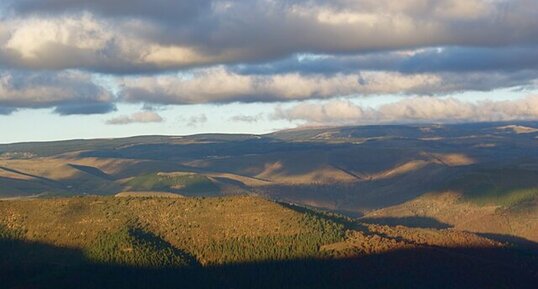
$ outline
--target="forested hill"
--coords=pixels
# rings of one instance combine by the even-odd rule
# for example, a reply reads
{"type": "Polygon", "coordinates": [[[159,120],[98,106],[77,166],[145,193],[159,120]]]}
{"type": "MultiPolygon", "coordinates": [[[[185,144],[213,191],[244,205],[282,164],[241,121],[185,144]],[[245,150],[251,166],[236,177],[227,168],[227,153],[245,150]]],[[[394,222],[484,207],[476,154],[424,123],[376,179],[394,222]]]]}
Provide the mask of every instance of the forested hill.
{"type": "Polygon", "coordinates": [[[126,197],[82,197],[9,201],[0,201],[0,277],[4,288],[288,288],[465,288],[532,288],[537,280],[537,262],[534,253],[469,233],[449,229],[417,228],[399,226],[393,227],[372,222],[362,223],[342,216],[248,196],[197,198],[124,196],[126,197]]]}

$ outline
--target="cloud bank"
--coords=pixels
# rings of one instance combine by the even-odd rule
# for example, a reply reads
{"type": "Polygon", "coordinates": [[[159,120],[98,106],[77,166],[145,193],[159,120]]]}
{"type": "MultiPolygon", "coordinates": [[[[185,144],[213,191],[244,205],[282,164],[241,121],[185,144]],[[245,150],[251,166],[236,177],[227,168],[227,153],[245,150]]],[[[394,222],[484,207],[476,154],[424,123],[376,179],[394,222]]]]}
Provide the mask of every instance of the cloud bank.
{"type": "Polygon", "coordinates": [[[299,121],[311,125],[343,125],[401,123],[419,123],[432,122],[445,123],[475,121],[499,121],[522,120],[538,120],[538,96],[529,96],[523,99],[502,101],[490,101],[468,102],[452,98],[417,97],[409,98],[396,102],[383,105],[378,108],[371,108],[355,104],[347,100],[334,100],[324,103],[302,103],[289,108],[278,107],[273,115],[274,119],[285,119],[291,121],[299,121]]]}
{"type": "MultiPolygon", "coordinates": [[[[538,74],[538,7],[535,0],[282,0],[158,0],[150,2],[142,0],[5,0],[0,2],[0,114],[10,114],[20,109],[49,108],[59,115],[106,113],[114,111],[118,103],[140,103],[144,105],[175,105],[326,100],[345,97],[392,95],[413,97],[408,101],[426,96],[444,96],[471,91],[490,91],[501,88],[536,89],[538,74]],[[104,76],[110,83],[104,84],[98,80],[104,76]]],[[[138,117],[131,115],[115,121],[128,123],[137,122],[138,117]]]]}
{"type": "Polygon", "coordinates": [[[404,0],[396,2],[389,0],[290,1],[258,0],[223,1],[193,0],[187,1],[161,0],[151,4],[143,0],[127,1],[7,0],[6,9],[9,13],[2,22],[0,45],[4,60],[11,67],[62,69],[73,68],[112,73],[182,68],[203,65],[243,62],[257,62],[306,52],[318,54],[347,54],[444,46],[481,47],[536,46],[538,37],[538,10],[533,0],[404,0]]]}
{"type": "Polygon", "coordinates": [[[198,104],[202,103],[259,102],[268,102],[301,100],[310,99],[322,99],[346,96],[366,96],[386,94],[409,95],[443,95],[468,91],[488,91],[498,88],[518,86],[535,86],[535,80],[538,75],[536,71],[521,71],[510,73],[500,73],[496,72],[484,73],[480,72],[463,74],[457,73],[444,73],[440,74],[428,73],[406,74],[396,72],[368,71],[352,73],[338,73],[330,75],[290,73],[263,75],[251,75],[239,74],[222,67],[199,70],[185,76],[168,75],[162,76],[148,76],[124,78],[122,82],[122,89],[119,96],[122,101],[129,102],[145,102],[161,104],[198,104]]]}

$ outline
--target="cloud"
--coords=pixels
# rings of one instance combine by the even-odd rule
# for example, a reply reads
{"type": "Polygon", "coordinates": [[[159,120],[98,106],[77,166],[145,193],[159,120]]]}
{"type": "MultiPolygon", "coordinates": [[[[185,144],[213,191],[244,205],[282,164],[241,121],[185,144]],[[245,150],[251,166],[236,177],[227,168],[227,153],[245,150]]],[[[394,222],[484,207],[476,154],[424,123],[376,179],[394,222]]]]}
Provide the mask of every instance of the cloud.
{"type": "Polygon", "coordinates": [[[342,96],[363,96],[385,94],[414,95],[441,95],[470,90],[487,91],[499,88],[527,85],[533,85],[538,73],[533,71],[525,71],[510,73],[470,73],[466,74],[452,73],[441,74],[437,73],[406,74],[391,72],[369,71],[345,74],[339,73],[333,75],[288,73],[271,75],[247,75],[235,73],[223,67],[195,70],[187,76],[168,75],[131,77],[123,78],[119,96],[122,101],[135,103],[144,102],[163,104],[189,104],[243,102],[267,102],[330,98],[342,96]]]}
{"type": "Polygon", "coordinates": [[[130,115],[124,115],[109,119],[105,123],[112,125],[123,125],[135,123],[157,123],[165,121],[158,113],[150,111],[140,111],[142,112],[137,112],[130,115]]]}
{"type": "Polygon", "coordinates": [[[4,36],[0,38],[0,48],[3,62],[11,68],[63,69],[67,68],[84,69],[102,72],[123,73],[159,71],[209,65],[257,62],[280,59],[305,52],[330,55],[367,53],[374,51],[401,50],[432,47],[522,47],[536,45],[538,37],[538,10],[533,0],[406,0],[395,2],[391,0],[329,1],[298,0],[292,1],[267,0],[211,1],[192,0],[188,1],[161,0],[150,4],[141,0],[125,5],[125,1],[9,0],[8,16],[2,22],[4,36]]]}
{"type": "Polygon", "coordinates": [[[441,72],[465,72],[488,71],[510,71],[533,70],[538,69],[538,46],[524,46],[522,47],[509,47],[499,48],[483,47],[479,48],[475,47],[451,47],[439,49],[427,49],[413,54],[406,58],[397,66],[397,70],[404,73],[441,72]]]}
{"type": "Polygon", "coordinates": [[[163,70],[204,63],[214,60],[211,56],[205,57],[187,46],[163,44],[151,41],[140,35],[140,31],[151,30],[152,23],[112,21],[96,18],[93,14],[83,13],[78,15],[64,15],[60,17],[36,17],[11,19],[4,22],[5,37],[0,37],[0,62],[4,67],[31,69],[50,69],[55,70],[72,69],[87,70],[95,72],[117,73],[124,74],[163,70]]]}
{"type": "Polygon", "coordinates": [[[259,121],[263,119],[264,117],[262,113],[255,115],[247,115],[241,114],[233,116],[228,120],[235,122],[239,122],[254,123],[259,121]]]}
{"type": "Polygon", "coordinates": [[[4,108],[3,110],[8,113],[21,108],[55,108],[55,112],[63,115],[105,113],[115,110],[114,99],[113,95],[101,86],[95,84],[88,74],[72,71],[64,71],[59,73],[39,72],[7,71],[0,71],[0,107],[4,108]]]}
{"type": "Polygon", "coordinates": [[[187,119],[181,118],[180,117],[181,121],[187,122],[187,126],[192,127],[196,127],[203,124],[207,122],[207,116],[204,114],[200,114],[198,115],[192,116],[187,119]]]}
{"type": "Polygon", "coordinates": [[[424,87],[439,82],[438,77],[429,75],[416,75],[406,76],[397,74],[385,73],[339,74],[329,77],[318,75],[303,76],[299,74],[282,74],[265,76],[253,75],[239,75],[220,67],[197,71],[191,76],[187,78],[167,75],[156,77],[136,77],[124,79],[120,96],[121,100],[129,102],[145,102],[167,104],[222,103],[235,102],[257,102],[284,101],[313,98],[326,98],[359,94],[367,95],[385,93],[398,93],[407,91],[420,90],[424,87]]]}
{"type": "Polygon", "coordinates": [[[538,71],[528,70],[509,72],[484,72],[405,73],[385,71],[371,71],[325,74],[319,73],[241,74],[222,66],[192,70],[175,75],[171,74],[116,77],[109,78],[119,88],[113,93],[110,87],[96,84],[91,74],[77,71],[49,72],[5,71],[0,73],[0,104],[3,114],[8,114],[20,108],[53,108],[54,112],[62,115],[107,113],[116,110],[116,103],[141,103],[147,108],[163,108],[167,105],[207,104],[267,102],[283,102],[358,96],[395,95],[436,95],[441,96],[468,91],[489,91],[501,88],[512,88],[533,89],[537,87],[538,71]]]}
{"type": "Polygon", "coordinates": [[[273,117],[277,119],[285,119],[291,121],[300,121],[307,124],[344,125],[390,123],[444,123],[474,121],[498,121],[521,120],[538,120],[538,96],[528,96],[528,97],[516,100],[467,102],[453,98],[417,97],[407,98],[396,102],[383,105],[378,108],[364,107],[353,103],[347,100],[334,100],[324,103],[302,103],[289,108],[278,107],[275,111],[273,117]]]}
{"type": "Polygon", "coordinates": [[[526,46],[524,47],[505,47],[501,48],[481,47],[461,47],[427,48],[399,51],[387,51],[354,55],[296,55],[280,60],[254,64],[241,64],[229,66],[231,70],[240,74],[261,74],[265,75],[286,73],[319,74],[331,75],[337,73],[352,73],[365,70],[374,71],[391,71],[407,74],[426,73],[461,72],[509,72],[525,70],[538,70],[538,46],[526,46]]]}
{"type": "Polygon", "coordinates": [[[383,52],[381,53],[370,53],[358,55],[318,55],[306,54],[296,55],[284,59],[262,63],[246,64],[230,65],[230,70],[236,73],[246,75],[254,74],[259,75],[265,75],[289,73],[312,74],[320,74],[329,75],[339,73],[350,73],[365,70],[376,70],[378,71],[397,70],[399,66],[409,55],[405,52],[383,52]]]}
{"type": "Polygon", "coordinates": [[[75,103],[71,103],[61,104],[57,105],[53,111],[54,112],[61,115],[79,115],[100,114],[104,114],[115,111],[117,110],[115,104],[111,103],[98,103],[90,102],[86,103],[83,101],[75,103]]]}
{"type": "Polygon", "coordinates": [[[345,124],[359,122],[365,119],[374,119],[374,111],[366,111],[360,106],[356,105],[349,101],[345,100],[335,100],[324,104],[306,103],[299,104],[287,109],[280,107],[277,108],[273,117],[276,119],[285,119],[290,121],[294,121],[298,120],[316,124],[345,124]]]}
{"type": "Polygon", "coordinates": [[[534,0],[336,0],[332,1],[312,0],[158,0],[151,2],[140,0],[125,1],[121,0],[4,0],[0,5],[0,113],[7,114],[22,108],[52,108],[58,115],[114,112],[117,101],[152,105],[246,102],[280,102],[352,96],[373,96],[381,94],[410,95],[446,95],[467,91],[487,91],[506,87],[534,88],[538,77],[538,8],[534,0]],[[105,74],[115,84],[116,90],[92,80],[93,76],[105,74]]]}
{"type": "Polygon", "coordinates": [[[0,106],[0,115],[8,115],[12,113],[17,110],[14,108],[8,107],[4,107],[0,106]]]}
{"type": "Polygon", "coordinates": [[[95,0],[91,1],[75,0],[17,0],[13,1],[7,0],[11,4],[10,7],[22,14],[32,14],[38,12],[45,13],[71,13],[83,10],[88,10],[107,17],[137,17],[158,21],[163,20],[174,23],[190,21],[204,11],[208,9],[212,1],[206,0],[184,1],[157,0],[150,2],[143,0],[130,0],[127,4],[125,0],[95,0]]]}

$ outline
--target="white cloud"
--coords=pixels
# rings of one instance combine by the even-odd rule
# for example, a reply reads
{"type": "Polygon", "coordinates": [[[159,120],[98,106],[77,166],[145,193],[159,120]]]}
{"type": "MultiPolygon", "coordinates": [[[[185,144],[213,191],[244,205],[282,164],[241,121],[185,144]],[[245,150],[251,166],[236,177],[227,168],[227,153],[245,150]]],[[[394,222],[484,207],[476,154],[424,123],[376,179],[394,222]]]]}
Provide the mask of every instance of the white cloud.
{"type": "Polygon", "coordinates": [[[43,69],[87,69],[96,71],[130,73],[139,71],[164,69],[189,65],[206,63],[219,60],[211,56],[204,56],[188,46],[165,44],[152,41],[143,35],[152,32],[154,24],[141,21],[111,20],[102,19],[87,13],[54,17],[40,17],[18,18],[5,21],[0,32],[0,60],[4,59],[7,64],[16,67],[43,69]]]}
{"type": "Polygon", "coordinates": [[[68,47],[75,50],[79,50],[98,51],[106,48],[107,44],[114,36],[107,27],[88,14],[85,14],[80,17],[69,17],[46,19],[35,18],[25,19],[17,19],[11,23],[12,31],[10,36],[4,45],[4,49],[18,52],[21,58],[26,60],[30,59],[34,59],[40,56],[42,51],[53,45],[68,47]]]}
{"type": "Polygon", "coordinates": [[[157,123],[165,120],[157,113],[152,111],[143,111],[141,112],[137,112],[130,115],[124,115],[107,120],[106,123],[112,125],[123,125],[135,123],[157,123]]]}
{"type": "Polygon", "coordinates": [[[359,124],[431,122],[497,121],[522,120],[538,120],[538,96],[528,96],[528,97],[516,100],[467,102],[452,98],[418,97],[407,98],[400,101],[383,105],[376,109],[355,104],[347,100],[333,100],[323,103],[302,103],[289,108],[278,107],[273,116],[278,119],[285,119],[291,121],[300,121],[310,124],[342,125],[359,124]]]}
{"type": "Polygon", "coordinates": [[[357,74],[337,74],[329,77],[322,75],[301,75],[297,73],[270,75],[242,75],[231,72],[221,67],[209,69],[199,70],[188,78],[167,75],[161,76],[145,76],[124,78],[122,84],[123,89],[120,94],[123,101],[132,102],[143,102],[173,104],[218,103],[238,101],[243,102],[299,100],[313,98],[329,98],[337,96],[345,96],[357,94],[367,95],[387,93],[401,93],[426,90],[430,87],[441,85],[441,79],[434,75],[421,74],[413,75],[404,75],[396,73],[368,72],[357,74]]]}
{"type": "Polygon", "coordinates": [[[144,102],[162,104],[189,104],[243,102],[263,102],[286,101],[354,96],[365,96],[385,94],[408,95],[443,95],[471,90],[488,91],[497,88],[511,87],[521,85],[531,85],[537,74],[533,72],[513,73],[428,73],[406,74],[393,72],[373,71],[350,73],[339,73],[328,75],[314,73],[305,75],[298,73],[286,73],[262,75],[248,75],[236,73],[223,67],[195,70],[189,77],[170,75],[126,77],[121,80],[122,89],[120,93],[121,100],[127,102],[144,102]]]}

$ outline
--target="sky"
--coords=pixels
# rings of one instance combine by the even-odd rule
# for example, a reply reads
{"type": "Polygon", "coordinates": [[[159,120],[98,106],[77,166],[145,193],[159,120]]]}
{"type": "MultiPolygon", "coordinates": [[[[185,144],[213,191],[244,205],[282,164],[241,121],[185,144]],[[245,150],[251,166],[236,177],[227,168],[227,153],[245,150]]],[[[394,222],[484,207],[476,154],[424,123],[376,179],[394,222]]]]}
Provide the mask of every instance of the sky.
{"type": "Polygon", "coordinates": [[[451,123],[485,121],[537,120],[538,116],[538,8],[535,0],[238,0],[233,1],[213,0],[1,0],[0,5],[0,143],[87,138],[106,138],[139,135],[178,135],[202,133],[266,133],[281,129],[309,126],[411,123],[451,123]]]}

